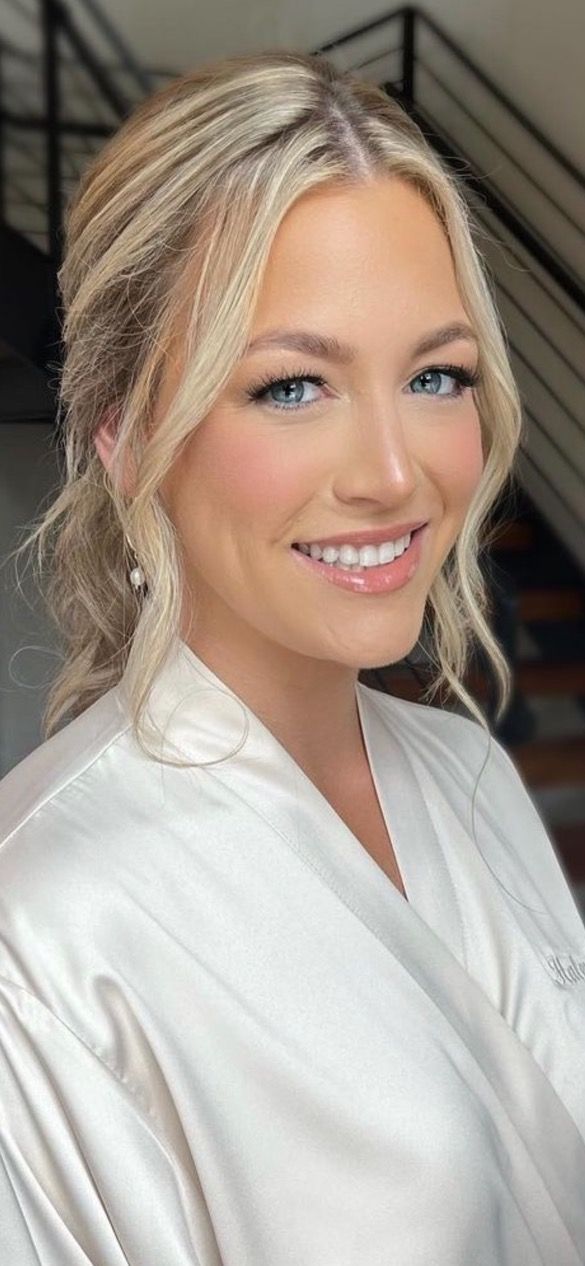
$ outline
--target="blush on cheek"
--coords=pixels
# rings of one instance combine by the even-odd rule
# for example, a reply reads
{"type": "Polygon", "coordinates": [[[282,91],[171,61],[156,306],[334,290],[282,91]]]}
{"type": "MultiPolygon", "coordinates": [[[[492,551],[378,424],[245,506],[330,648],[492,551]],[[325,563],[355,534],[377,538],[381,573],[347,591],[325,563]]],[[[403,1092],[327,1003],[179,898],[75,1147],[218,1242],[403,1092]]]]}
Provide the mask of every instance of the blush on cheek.
{"type": "Polygon", "coordinates": [[[437,456],[434,469],[438,478],[442,480],[447,491],[455,498],[459,497],[469,500],[480,480],[484,465],[480,425],[478,420],[474,426],[467,423],[456,430],[437,456]]]}
{"type": "Polygon", "coordinates": [[[216,441],[206,454],[201,454],[203,478],[209,478],[208,489],[213,485],[226,504],[236,513],[250,515],[250,521],[267,516],[277,527],[310,495],[301,470],[279,444],[268,443],[265,437],[236,437],[233,432],[228,436],[216,437],[216,441]]]}
{"type": "Polygon", "coordinates": [[[466,479],[471,492],[475,489],[480,480],[485,464],[482,443],[482,437],[480,423],[478,417],[476,426],[465,430],[461,442],[460,464],[463,477],[466,479]]]}

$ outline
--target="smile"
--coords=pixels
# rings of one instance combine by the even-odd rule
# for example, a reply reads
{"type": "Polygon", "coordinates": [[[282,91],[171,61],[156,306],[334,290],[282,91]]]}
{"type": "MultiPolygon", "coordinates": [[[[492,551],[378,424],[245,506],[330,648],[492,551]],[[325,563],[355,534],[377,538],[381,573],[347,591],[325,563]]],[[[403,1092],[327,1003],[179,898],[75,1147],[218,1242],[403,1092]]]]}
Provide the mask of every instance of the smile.
{"type": "Polygon", "coordinates": [[[344,550],[351,549],[353,554],[359,553],[352,547],[328,547],[323,551],[317,546],[303,548],[299,545],[290,546],[291,551],[298,564],[307,569],[307,574],[312,573],[317,580],[324,579],[342,588],[356,592],[373,594],[390,592],[403,586],[411,579],[418,567],[423,546],[428,530],[428,524],[396,542],[389,542],[379,546],[365,546],[363,550],[373,551],[374,557],[370,555],[371,561],[357,562],[343,562],[344,550]],[[386,548],[394,554],[394,545],[402,546],[400,554],[385,560],[383,552],[386,548]],[[334,555],[330,562],[326,559],[328,554],[334,555]]]}
{"type": "Polygon", "coordinates": [[[322,547],[318,544],[300,544],[296,547],[303,553],[326,564],[339,566],[349,569],[367,568],[391,562],[397,557],[401,556],[410,545],[412,532],[408,532],[402,537],[382,542],[376,545],[372,544],[357,547],[349,544],[333,545],[322,547]]]}

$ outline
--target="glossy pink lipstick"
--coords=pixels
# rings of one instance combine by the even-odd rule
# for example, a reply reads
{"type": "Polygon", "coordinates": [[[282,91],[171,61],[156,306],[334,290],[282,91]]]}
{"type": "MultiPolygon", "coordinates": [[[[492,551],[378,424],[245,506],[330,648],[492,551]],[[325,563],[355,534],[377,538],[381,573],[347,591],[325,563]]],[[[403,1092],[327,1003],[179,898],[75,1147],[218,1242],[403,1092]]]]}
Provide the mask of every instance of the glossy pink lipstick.
{"type": "Polygon", "coordinates": [[[423,544],[428,532],[428,523],[412,533],[409,546],[402,554],[392,562],[354,571],[314,559],[297,549],[290,547],[293,555],[299,564],[312,571],[316,578],[322,578],[332,584],[353,592],[369,594],[387,593],[400,588],[410,580],[418,568],[423,544]]]}

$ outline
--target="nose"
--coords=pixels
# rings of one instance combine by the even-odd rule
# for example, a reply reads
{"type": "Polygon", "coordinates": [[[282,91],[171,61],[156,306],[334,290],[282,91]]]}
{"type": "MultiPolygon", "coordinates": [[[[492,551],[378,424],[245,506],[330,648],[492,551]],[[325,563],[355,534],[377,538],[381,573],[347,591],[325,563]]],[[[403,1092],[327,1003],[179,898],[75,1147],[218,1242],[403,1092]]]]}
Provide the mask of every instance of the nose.
{"type": "Polygon", "coordinates": [[[340,500],[349,501],[357,499],[380,502],[393,508],[412,499],[418,487],[417,460],[399,410],[386,399],[382,404],[362,406],[348,422],[347,438],[342,461],[337,470],[335,490],[340,500]]]}

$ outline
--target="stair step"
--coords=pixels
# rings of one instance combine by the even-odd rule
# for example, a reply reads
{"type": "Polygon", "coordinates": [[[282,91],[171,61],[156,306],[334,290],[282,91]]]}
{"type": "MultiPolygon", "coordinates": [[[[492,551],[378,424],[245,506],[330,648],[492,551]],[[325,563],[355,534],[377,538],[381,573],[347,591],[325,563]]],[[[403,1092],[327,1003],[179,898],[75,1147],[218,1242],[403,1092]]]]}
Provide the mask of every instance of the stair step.
{"type": "MultiPolygon", "coordinates": [[[[585,696],[585,659],[571,662],[548,663],[537,661],[522,661],[516,665],[514,679],[516,690],[525,696],[536,695],[555,695],[585,696]]],[[[389,693],[406,700],[418,702],[430,678],[423,666],[417,665],[423,684],[419,684],[407,665],[397,667],[391,666],[379,670],[379,675],[389,693]]],[[[467,674],[464,685],[477,700],[486,700],[490,684],[484,672],[472,671],[467,674]]],[[[435,706],[441,706],[438,695],[433,702],[435,706]]]]}
{"type": "Polygon", "coordinates": [[[525,695],[536,694],[560,694],[578,696],[585,696],[585,659],[571,662],[548,663],[539,661],[520,662],[516,667],[515,678],[517,689],[525,695]]]}
{"type": "Polygon", "coordinates": [[[554,824],[546,828],[563,865],[572,883],[585,883],[585,821],[578,822],[554,824]]]}
{"type": "Polygon", "coordinates": [[[585,615],[585,590],[574,586],[565,586],[553,588],[530,588],[519,593],[518,614],[520,620],[528,622],[553,621],[581,618],[585,615]]]}
{"type": "MultiPolygon", "coordinates": [[[[516,690],[525,696],[536,695],[556,695],[585,696],[585,658],[569,662],[547,662],[540,660],[528,660],[517,663],[514,670],[514,685],[516,690]]],[[[468,672],[464,683],[473,695],[479,699],[485,700],[488,695],[489,684],[485,673],[477,670],[468,672]]]]}
{"type": "Polygon", "coordinates": [[[529,548],[535,543],[537,536],[537,529],[533,522],[522,519],[506,521],[499,525],[490,545],[490,550],[495,552],[504,551],[523,551],[529,548]]]}
{"type": "Polygon", "coordinates": [[[511,577],[518,592],[533,588],[541,588],[548,586],[555,589],[561,586],[583,588],[583,575],[576,562],[565,552],[561,552],[555,545],[548,542],[543,542],[531,548],[514,552],[506,548],[492,550],[494,564],[511,577]]]}
{"type": "Polygon", "coordinates": [[[568,738],[550,739],[536,739],[529,742],[506,745],[514,762],[528,787],[533,788],[551,786],[573,786],[581,783],[585,786],[585,734],[568,738]]]}
{"type": "Polygon", "coordinates": [[[519,653],[517,657],[520,661],[543,662],[554,664],[567,663],[574,663],[582,659],[585,651],[585,619],[581,617],[561,621],[549,620],[542,620],[532,623],[526,622],[520,626],[528,635],[531,646],[537,650],[536,656],[531,649],[525,657],[519,653]]]}

